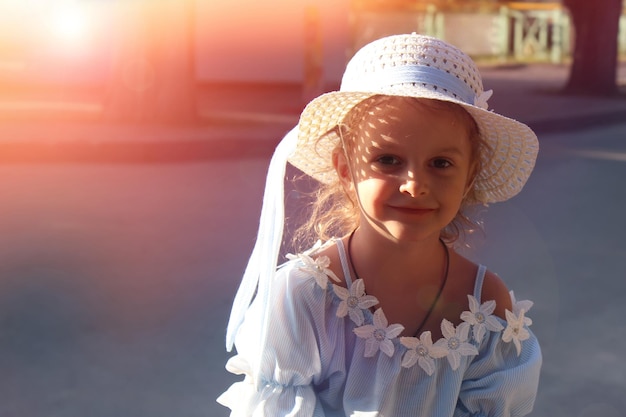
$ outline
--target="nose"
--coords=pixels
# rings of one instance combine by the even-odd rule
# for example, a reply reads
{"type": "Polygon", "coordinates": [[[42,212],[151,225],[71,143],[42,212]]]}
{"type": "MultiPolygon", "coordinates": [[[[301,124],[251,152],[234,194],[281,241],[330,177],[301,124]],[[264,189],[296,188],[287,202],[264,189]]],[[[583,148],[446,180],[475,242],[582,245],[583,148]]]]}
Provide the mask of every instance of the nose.
{"type": "Polygon", "coordinates": [[[400,185],[399,190],[401,193],[410,195],[411,197],[415,197],[426,194],[427,190],[426,185],[422,176],[418,179],[417,175],[413,172],[407,172],[400,185]]]}

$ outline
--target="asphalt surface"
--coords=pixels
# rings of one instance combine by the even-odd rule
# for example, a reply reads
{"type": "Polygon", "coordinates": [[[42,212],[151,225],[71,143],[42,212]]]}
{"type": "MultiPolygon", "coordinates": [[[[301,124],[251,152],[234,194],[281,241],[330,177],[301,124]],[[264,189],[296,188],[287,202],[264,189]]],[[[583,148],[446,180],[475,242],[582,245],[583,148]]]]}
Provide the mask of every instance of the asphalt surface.
{"type": "MultiPolygon", "coordinates": [[[[0,417],[125,416],[133,417],[226,416],[229,412],[214,401],[236,378],[225,371],[224,333],[231,302],[254,241],[267,161],[273,145],[297,117],[282,102],[257,108],[255,102],[246,103],[247,108],[206,108],[215,123],[200,129],[59,124],[1,123],[0,138],[5,151],[24,146],[0,165],[0,417]],[[257,144],[253,153],[234,145],[230,153],[197,155],[188,148],[184,153],[175,144],[220,150],[230,143],[257,144]],[[92,150],[104,148],[116,149],[105,157],[92,150]],[[49,152],[29,157],[28,149],[49,152]]],[[[626,100],[618,98],[566,97],[554,93],[565,82],[566,68],[545,66],[485,70],[486,86],[495,90],[490,107],[536,127],[542,147],[535,170],[523,192],[508,202],[491,205],[484,214],[485,234],[474,238],[466,254],[501,275],[518,297],[536,302],[529,315],[543,348],[544,364],[534,416],[566,417],[621,417],[625,415],[626,360],[626,326],[621,314],[626,290],[626,243],[624,239],[626,196],[620,180],[626,177],[626,100]]]]}

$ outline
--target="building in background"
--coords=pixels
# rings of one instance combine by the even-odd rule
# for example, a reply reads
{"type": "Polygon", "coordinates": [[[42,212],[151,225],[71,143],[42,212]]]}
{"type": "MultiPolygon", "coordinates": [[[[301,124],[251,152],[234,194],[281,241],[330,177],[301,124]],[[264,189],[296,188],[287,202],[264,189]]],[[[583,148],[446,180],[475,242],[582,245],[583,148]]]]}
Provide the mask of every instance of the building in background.
{"type": "MultiPolygon", "coordinates": [[[[475,58],[494,62],[529,61],[563,62],[570,54],[570,25],[568,14],[559,1],[443,0],[247,0],[187,0],[193,2],[192,40],[193,78],[199,85],[235,84],[246,85],[289,85],[301,88],[304,99],[337,86],[346,63],[354,51],[371,40],[395,33],[418,32],[440,37],[466,51],[475,58]]],[[[127,42],[120,28],[120,10],[125,5],[149,0],[1,0],[0,5],[0,95],[15,90],[43,91],[48,86],[55,86],[55,91],[105,85],[111,78],[114,58],[127,42]]],[[[626,29],[620,32],[620,51],[624,54],[626,46],[626,29]]],[[[173,25],[165,19],[159,28],[167,34],[173,25]]],[[[626,28],[623,15],[621,28],[626,28]]]]}

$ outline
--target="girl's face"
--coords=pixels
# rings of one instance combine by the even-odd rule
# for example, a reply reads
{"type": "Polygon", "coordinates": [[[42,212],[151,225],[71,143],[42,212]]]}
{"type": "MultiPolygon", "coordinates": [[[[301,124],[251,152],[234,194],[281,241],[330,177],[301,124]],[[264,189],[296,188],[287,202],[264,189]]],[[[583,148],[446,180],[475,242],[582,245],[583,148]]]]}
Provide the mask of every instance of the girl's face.
{"type": "Polygon", "coordinates": [[[458,111],[439,105],[425,104],[414,99],[392,98],[382,104],[371,107],[353,130],[347,146],[348,162],[342,152],[336,153],[334,159],[336,169],[346,189],[354,194],[355,190],[360,203],[361,217],[360,228],[375,230],[393,241],[419,241],[431,238],[439,238],[441,230],[456,217],[469,186],[472,163],[469,120],[458,111]]]}

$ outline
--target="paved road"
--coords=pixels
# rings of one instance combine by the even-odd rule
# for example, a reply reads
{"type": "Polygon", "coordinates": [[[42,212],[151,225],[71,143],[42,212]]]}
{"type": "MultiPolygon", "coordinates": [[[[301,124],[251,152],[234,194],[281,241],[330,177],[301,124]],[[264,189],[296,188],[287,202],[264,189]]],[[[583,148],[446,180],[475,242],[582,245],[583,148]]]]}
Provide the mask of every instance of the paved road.
{"type": "MultiPolygon", "coordinates": [[[[234,379],[222,369],[228,356],[223,349],[224,328],[231,300],[253,243],[266,162],[263,158],[180,164],[92,164],[6,165],[0,167],[0,407],[1,417],[118,417],[227,416],[227,412],[213,400],[234,379]]],[[[543,135],[539,164],[524,193],[507,203],[491,206],[484,217],[487,239],[476,239],[470,254],[504,277],[520,298],[534,299],[534,329],[543,343],[545,363],[535,415],[554,417],[623,417],[625,408],[626,364],[622,357],[626,344],[622,306],[626,290],[625,193],[620,180],[626,177],[626,124],[572,133],[543,135]]]]}
{"type": "Polygon", "coordinates": [[[222,344],[229,303],[252,242],[260,196],[259,186],[266,161],[245,160],[206,164],[3,166],[0,174],[0,417],[100,416],[104,417],[219,416],[221,411],[213,399],[228,381],[222,368],[227,357],[222,344]]]}
{"type": "Polygon", "coordinates": [[[544,364],[539,395],[534,416],[585,417],[600,416],[623,417],[625,408],[626,366],[622,356],[626,348],[626,325],[620,314],[626,292],[626,244],[623,237],[626,221],[623,215],[626,204],[626,193],[619,180],[626,177],[626,124],[572,133],[541,136],[543,149],[537,167],[524,192],[509,202],[491,207],[486,219],[487,243],[481,249],[481,258],[505,279],[522,296],[536,301],[531,315],[535,321],[534,329],[542,341],[544,353],[544,364]]]}

